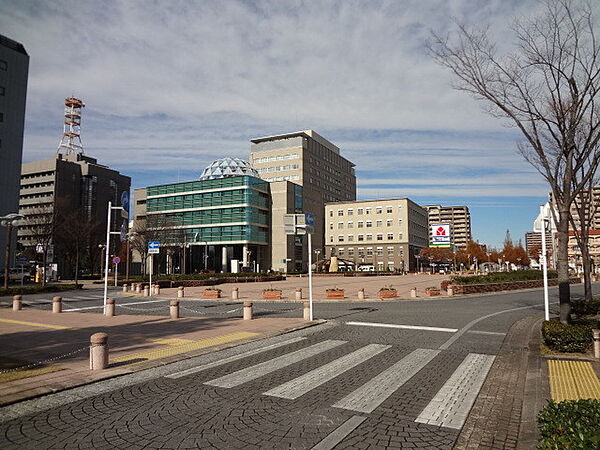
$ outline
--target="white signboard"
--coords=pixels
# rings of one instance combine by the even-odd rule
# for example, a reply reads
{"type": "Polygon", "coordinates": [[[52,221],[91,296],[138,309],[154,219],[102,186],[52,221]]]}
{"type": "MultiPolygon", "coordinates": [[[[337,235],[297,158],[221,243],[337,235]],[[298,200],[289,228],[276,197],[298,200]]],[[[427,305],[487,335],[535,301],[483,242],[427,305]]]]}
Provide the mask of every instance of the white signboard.
{"type": "Polygon", "coordinates": [[[450,224],[432,224],[431,227],[431,247],[451,247],[451,239],[450,224]]]}

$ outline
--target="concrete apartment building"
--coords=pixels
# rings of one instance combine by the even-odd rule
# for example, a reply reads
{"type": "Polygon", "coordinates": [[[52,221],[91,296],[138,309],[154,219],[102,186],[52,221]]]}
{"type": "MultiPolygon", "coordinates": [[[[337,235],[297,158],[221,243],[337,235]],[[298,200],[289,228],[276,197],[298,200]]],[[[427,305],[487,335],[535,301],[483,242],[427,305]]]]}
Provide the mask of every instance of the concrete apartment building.
{"type": "Polygon", "coordinates": [[[326,227],[326,256],[335,255],[342,259],[354,262],[355,266],[366,265],[373,265],[375,270],[384,271],[406,271],[415,270],[417,266],[416,256],[422,247],[428,247],[428,215],[425,209],[407,198],[329,203],[325,205],[326,227]]]}
{"type": "Polygon", "coordinates": [[[455,249],[465,249],[467,245],[468,241],[472,240],[471,225],[471,218],[468,206],[452,206],[428,205],[423,207],[428,211],[429,235],[429,242],[432,243],[432,225],[441,224],[450,224],[452,243],[455,249]]]}
{"type": "MultiPolygon", "coordinates": [[[[29,57],[23,45],[0,34],[0,193],[0,216],[18,212],[19,206],[19,183],[22,158],[24,124],[28,75],[29,57]]],[[[0,229],[0,267],[4,268],[6,233],[4,229],[0,229]]]]}
{"type": "Polygon", "coordinates": [[[325,216],[324,211],[326,202],[351,201],[356,200],[356,177],[353,163],[342,156],[339,148],[311,129],[290,133],[251,139],[251,146],[249,162],[255,168],[262,179],[271,183],[290,182],[302,187],[302,211],[298,206],[298,189],[289,185],[272,185],[273,200],[272,253],[273,269],[286,272],[291,271],[305,270],[307,258],[306,249],[302,250],[302,238],[283,235],[283,221],[278,212],[309,212],[315,214],[315,232],[313,236],[313,248],[323,254],[325,243],[323,239],[325,231],[325,216]],[[295,202],[291,204],[292,190],[295,190],[295,202]],[[287,198],[289,202],[279,203],[287,198]]]}

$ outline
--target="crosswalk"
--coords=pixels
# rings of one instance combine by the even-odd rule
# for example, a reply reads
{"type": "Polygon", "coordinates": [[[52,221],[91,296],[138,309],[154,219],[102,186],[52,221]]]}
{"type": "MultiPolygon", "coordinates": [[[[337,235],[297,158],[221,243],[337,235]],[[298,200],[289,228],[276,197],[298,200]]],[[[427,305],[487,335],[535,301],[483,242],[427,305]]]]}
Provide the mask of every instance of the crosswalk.
{"type": "MultiPolygon", "coordinates": [[[[338,353],[350,345],[348,341],[329,339],[314,343],[307,342],[306,338],[293,338],[167,375],[166,378],[177,379],[206,371],[261,354],[295,344],[302,347],[214,378],[205,375],[201,382],[207,386],[228,389],[236,388],[296,364],[308,361],[319,355],[326,359],[327,352],[336,348],[338,353]]],[[[447,428],[461,429],[494,361],[494,355],[469,353],[460,357],[462,361],[438,391],[434,393],[428,404],[413,416],[415,422],[447,428]]],[[[415,376],[423,371],[439,371],[439,364],[431,364],[443,351],[430,349],[416,349],[377,373],[373,373],[365,383],[358,380],[364,379],[365,365],[355,385],[328,406],[354,413],[369,414],[374,411],[402,387],[414,383],[415,376]]],[[[347,350],[343,355],[282,383],[281,377],[272,377],[277,385],[257,394],[294,401],[344,374],[349,374],[358,367],[379,355],[387,360],[391,359],[391,345],[369,344],[347,350]]]]}

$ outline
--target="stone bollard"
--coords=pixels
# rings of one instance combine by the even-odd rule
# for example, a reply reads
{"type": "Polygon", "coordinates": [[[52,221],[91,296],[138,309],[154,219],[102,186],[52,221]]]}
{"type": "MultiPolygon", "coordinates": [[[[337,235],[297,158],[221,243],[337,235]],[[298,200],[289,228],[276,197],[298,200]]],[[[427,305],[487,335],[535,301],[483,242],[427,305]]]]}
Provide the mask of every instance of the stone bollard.
{"type": "Polygon", "coordinates": [[[150,287],[149,285],[145,285],[143,289],[143,296],[146,296],[144,297],[150,296],[150,287]]]}
{"type": "Polygon", "coordinates": [[[160,286],[158,283],[154,285],[154,295],[160,295],[160,286]]]}
{"type": "Polygon", "coordinates": [[[296,288],[295,291],[295,298],[297,301],[302,300],[302,288],[296,288]]]}
{"type": "Polygon", "coordinates": [[[235,300],[239,299],[239,289],[236,287],[232,289],[231,299],[235,300]]]}
{"type": "Polygon", "coordinates": [[[104,369],[108,367],[108,335],[105,333],[96,333],[91,336],[90,341],[90,370],[100,370],[104,369]]]}
{"type": "Polygon", "coordinates": [[[252,311],[253,303],[251,302],[244,302],[243,305],[243,320],[252,320],[253,316],[252,311]]]}
{"type": "Polygon", "coordinates": [[[358,292],[358,299],[360,300],[364,300],[364,288],[360,288],[358,292]]]}
{"type": "Polygon", "coordinates": [[[61,313],[62,311],[62,297],[56,296],[52,298],[52,312],[55,313],[61,313]]]}
{"type": "Polygon", "coordinates": [[[184,288],[185,287],[181,286],[178,288],[177,297],[180,298],[184,298],[184,288]]]}
{"type": "Polygon", "coordinates": [[[580,278],[581,283],[584,284],[585,282],[585,277],[582,275],[580,278]]]}
{"type": "Polygon", "coordinates": [[[449,286],[448,288],[447,286],[447,294],[448,296],[452,296],[454,295],[453,288],[449,286]]]}
{"type": "Polygon", "coordinates": [[[141,292],[141,283],[136,283],[135,286],[135,293],[140,294],[141,292]]]}
{"type": "Polygon", "coordinates": [[[172,319],[176,319],[180,318],[179,311],[179,301],[177,300],[171,300],[170,303],[170,318],[172,319]]]}
{"type": "Polygon", "coordinates": [[[110,317],[115,316],[115,300],[112,298],[107,298],[105,310],[105,315],[110,317]]]}
{"type": "Polygon", "coordinates": [[[600,359],[600,329],[593,329],[592,331],[593,335],[594,351],[594,356],[596,359],[600,359]]]}
{"type": "Polygon", "coordinates": [[[411,290],[411,298],[416,298],[417,296],[417,288],[415,287],[414,286],[411,290]]]}
{"type": "Polygon", "coordinates": [[[20,295],[16,295],[14,296],[13,297],[13,311],[20,311],[22,308],[22,296],[20,295]]]}
{"type": "Polygon", "coordinates": [[[128,290],[128,284],[124,283],[122,287],[122,292],[127,292],[128,290]]]}
{"type": "Polygon", "coordinates": [[[303,301],[303,316],[304,320],[310,320],[310,302],[305,301],[304,303],[303,301]]]}

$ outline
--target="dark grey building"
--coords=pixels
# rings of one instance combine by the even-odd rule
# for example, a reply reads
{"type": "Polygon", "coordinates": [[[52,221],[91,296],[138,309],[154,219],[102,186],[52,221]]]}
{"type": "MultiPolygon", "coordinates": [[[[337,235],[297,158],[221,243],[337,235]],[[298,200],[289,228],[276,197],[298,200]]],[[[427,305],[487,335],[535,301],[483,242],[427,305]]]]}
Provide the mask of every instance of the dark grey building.
{"type": "MultiPolygon", "coordinates": [[[[14,41],[0,34],[0,216],[18,212],[19,190],[19,182],[22,158],[23,136],[28,76],[29,57],[22,44],[14,41]]],[[[6,243],[4,229],[0,229],[0,267],[4,267],[4,250],[6,243]]]]}

